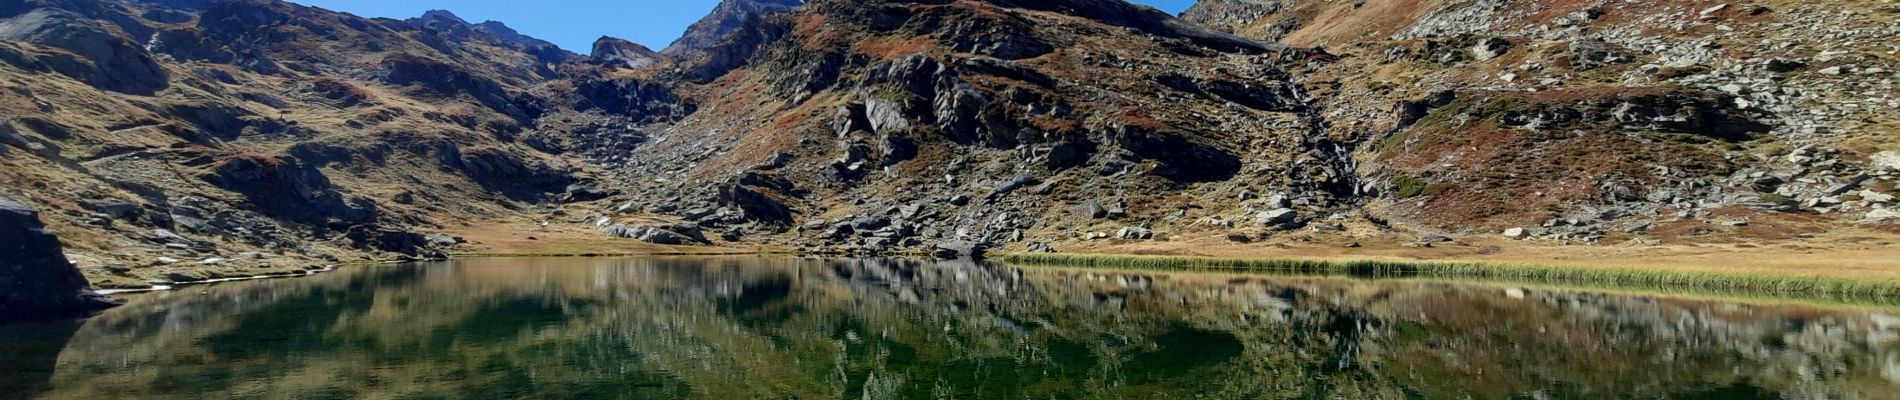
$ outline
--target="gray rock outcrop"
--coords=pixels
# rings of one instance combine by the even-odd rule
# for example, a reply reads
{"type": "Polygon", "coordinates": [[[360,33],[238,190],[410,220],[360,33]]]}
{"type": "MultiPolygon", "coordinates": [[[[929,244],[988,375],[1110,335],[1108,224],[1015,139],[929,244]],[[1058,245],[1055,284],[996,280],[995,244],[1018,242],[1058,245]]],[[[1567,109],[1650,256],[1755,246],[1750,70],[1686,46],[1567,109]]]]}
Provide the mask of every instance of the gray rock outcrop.
{"type": "Polygon", "coordinates": [[[590,57],[590,61],[598,64],[622,68],[642,68],[656,63],[661,58],[659,54],[642,45],[623,39],[613,37],[603,36],[594,43],[590,57]]]}

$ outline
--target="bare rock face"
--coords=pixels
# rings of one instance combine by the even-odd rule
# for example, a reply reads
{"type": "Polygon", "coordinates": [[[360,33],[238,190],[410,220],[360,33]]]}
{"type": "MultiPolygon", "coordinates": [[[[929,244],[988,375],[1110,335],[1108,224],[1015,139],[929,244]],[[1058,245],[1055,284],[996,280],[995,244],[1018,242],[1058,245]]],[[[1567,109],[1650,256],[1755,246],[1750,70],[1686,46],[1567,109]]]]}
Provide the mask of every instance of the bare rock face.
{"type": "Polygon", "coordinates": [[[62,10],[41,8],[0,21],[0,40],[17,41],[66,50],[78,56],[80,60],[62,59],[55,55],[38,57],[41,63],[50,63],[50,69],[105,90],[137,94],[149,94],[168,87],[168,75],[144,48],[117,28],[62,10]]]}
{"type": "Polygon", "coordinates": [[[595,63],[608,66],[624,68],[642,68],[656,63],[661,58],[659,54],[642,45],[623,39],[607,36],[603,36],[594,43],[590,60],[595,63]]]}
{"type": "Polygon", "coordinates": [[[724,0],[707,16],[690,26],[683,35],[660,53],[670,57],[677,57],[713,47],[722,39],[741,28],[747,20],[757,16],[787,12],[804,4],[799,0],[724,0]]]}
{"type": "Polygon", "coordinates": [[[90,312],[115,306],[119,303],[93,292],[84,277],[66,259],[59,239],[45,230],[36,210],[13,200],[0,197],[0,323],[50,320],[82,316],[90,312]]]}

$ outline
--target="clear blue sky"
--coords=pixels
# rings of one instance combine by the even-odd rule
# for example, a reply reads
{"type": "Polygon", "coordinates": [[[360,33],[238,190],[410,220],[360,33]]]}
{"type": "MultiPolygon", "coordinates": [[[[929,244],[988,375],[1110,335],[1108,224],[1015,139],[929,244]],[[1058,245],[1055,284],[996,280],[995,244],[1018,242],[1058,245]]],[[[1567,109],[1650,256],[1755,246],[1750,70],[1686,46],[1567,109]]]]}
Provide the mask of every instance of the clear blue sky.
{"type": "MultiPolygon", "coordinates": [[[[295,3],[352,13],[360,16],[404,19],[418,16],[430,9],[447,9],[473,24],[488,20],[501,21],[524,34],[553,42],[568,50],[584,53],[589,51],[593,42],[602,35],[620,37],[660,50],[677,38],[690,24],[709,12],[720,0],[289,0],[295,3]]],[[[1191,5],[1195,0],[1135,0],[1176,14],[1191,5]]]]}

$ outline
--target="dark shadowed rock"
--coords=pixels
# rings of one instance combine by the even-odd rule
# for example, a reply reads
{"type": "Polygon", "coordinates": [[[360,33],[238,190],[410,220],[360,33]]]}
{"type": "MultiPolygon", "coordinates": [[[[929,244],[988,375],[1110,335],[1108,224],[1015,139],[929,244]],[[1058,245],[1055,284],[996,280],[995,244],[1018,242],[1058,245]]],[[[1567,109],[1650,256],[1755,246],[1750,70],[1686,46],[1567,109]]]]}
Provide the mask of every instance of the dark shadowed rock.
{"type": "Polygon", "coordinates": [[[1154,174],[1177,182],[1199,182],[1222,181],[1232,178],[1240,170],[1242,163],[1238,156],[1226,150],[1175,134],[1152,131],[1148,129],[1130,126],[1122,129],[1114,138],[1122,147],[1138,157],[1155,161],[1161,164],[1155,169],[1154,174]]]}
{"type": "Polygon", "coordinates": [[[0,324],[25,321],[38,321],[77,317],[93,311],[118,305],[120,303],[93,292],[84,277],[66,259],[59,238],[45,230],[37,210],[8,198],[0,197],[0,324]]]}
{"type": "Polygon", "coordinates": [[[293,158],[256,155],[240,155],[224,160],[218,164],[213,174],[205,177],[207,181],[229,190],[243,194],[255,209],[264,214],[301,223],[341,227],[368,222],[376,218],[376,207],[365,200],[347,200],[336,189],[328,178],[315,166],[304,164],[293,158]]]}
{"type": "Polygon", "coordinates": [[[346,236],[356,247],[390,252],[423,259],[444,259],[448,256],[438,247],[443,243],[423,234],[401,230],[370,226],[360,226],[349,231],[346,236]]]}
{"type": "Polygon", "coordinates": [[[462,149],[451,144],[443,144],[437,151],[437,156],[445,165],[462,171],[472,180],[480,184],[486,189],[497,192],[518,200],[539,200],[550,194],[563,193],[575,182],[573,177],[543,161],[531,160],[504,149],[490,147],[467,149],[462,149]]]}
{"type": "Polygon", "coordinates": [[[723,206],[732,207],[742,211],[746,220],[788,226],[794,222],[791,208],[773,196],[762,191],[757,188],[745,185],[731,184],[721,190],[719,196],[719,203],[723,206]]]}

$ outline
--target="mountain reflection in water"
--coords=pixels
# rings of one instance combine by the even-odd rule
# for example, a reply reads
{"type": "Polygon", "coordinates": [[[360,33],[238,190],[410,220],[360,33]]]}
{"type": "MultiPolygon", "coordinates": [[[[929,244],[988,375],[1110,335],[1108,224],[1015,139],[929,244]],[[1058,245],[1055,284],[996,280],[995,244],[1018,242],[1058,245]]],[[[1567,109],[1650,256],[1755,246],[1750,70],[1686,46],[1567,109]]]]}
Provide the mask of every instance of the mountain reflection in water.
{"type": "Polygon", "coordinates": [[[14,358],[0,368],[0,390],[56,399],[147,398],[847,399],[1781,399],[1900,399],[1900,316],[1880,310],[1744,304],[1404,280],[1382,281],[1217,274],[1025,269],[983,264],[899,260],[759,258],[638,258],[634,259],[474,259],[413,266],[348,269],[312,278],[234,283],[134,296],[130,304],[82,323],[0,328],[0,353],[14,358]]]}

